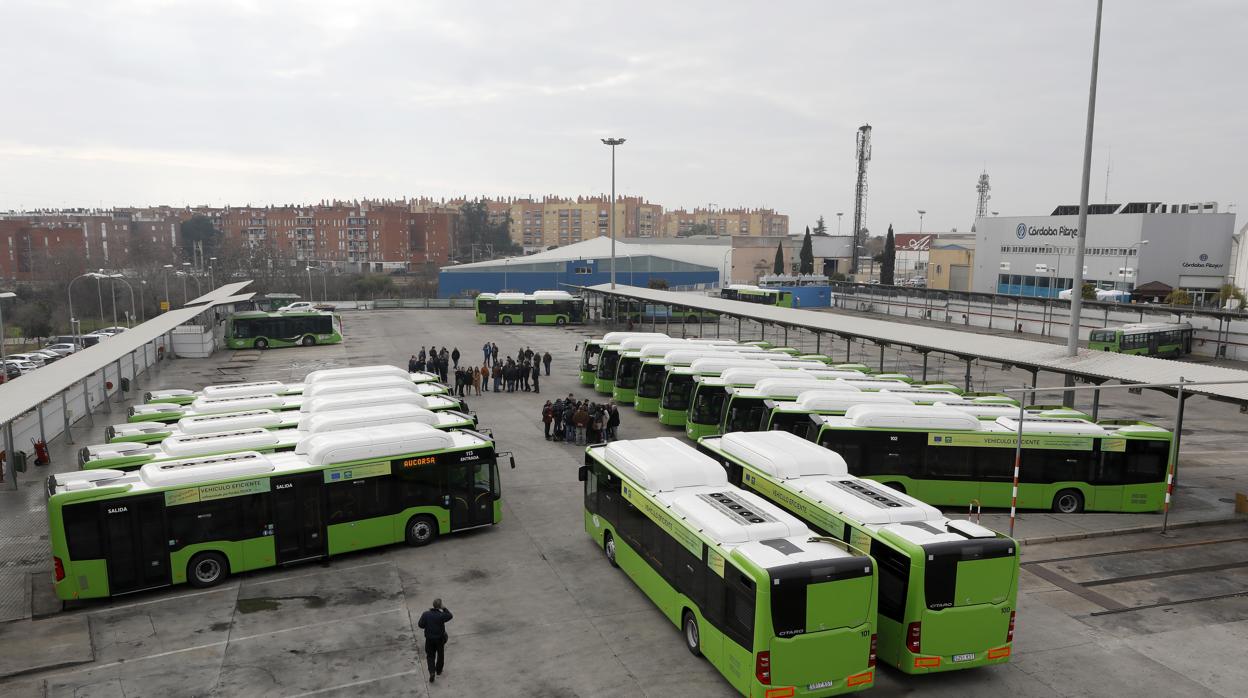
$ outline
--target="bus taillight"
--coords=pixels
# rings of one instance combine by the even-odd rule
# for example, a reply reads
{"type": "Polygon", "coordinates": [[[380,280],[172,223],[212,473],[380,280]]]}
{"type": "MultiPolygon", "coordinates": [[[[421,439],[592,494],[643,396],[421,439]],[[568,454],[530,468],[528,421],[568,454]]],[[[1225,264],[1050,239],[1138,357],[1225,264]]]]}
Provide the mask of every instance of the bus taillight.
{"type": "Polygon", "coordinates": [[[770,660],[770,651],[760,651],[756,657],[756,678],[762,684],[767,685],[771,685],[770,660]]]}
{"type": "Polygon", "coordinates": [[[1012,642],[1015,629],[1015,618],[1016,612],[1011,610],[1007,634],[1006,641],[1008,643],[1012,642]]]}
{"type": "Polygon", "coordinates": [[[877,660],[877,634],[872,633],[871,637],[868,661],[868,668],[872,668],[876,666],[877,660]]]}
{"type": "Polygon", "coordinates": [[[920,653],[921,639],[921,622],[914,622],[909,624],[906,641],[908,650],[912,653],[916,654],[920,653]]]}
{"type": "Polygon", "coordinates": [[[56,582],[64,581],[65,575],[64,566],[62,560],[58,557],[54,557],[54,577],[56,582]]]}

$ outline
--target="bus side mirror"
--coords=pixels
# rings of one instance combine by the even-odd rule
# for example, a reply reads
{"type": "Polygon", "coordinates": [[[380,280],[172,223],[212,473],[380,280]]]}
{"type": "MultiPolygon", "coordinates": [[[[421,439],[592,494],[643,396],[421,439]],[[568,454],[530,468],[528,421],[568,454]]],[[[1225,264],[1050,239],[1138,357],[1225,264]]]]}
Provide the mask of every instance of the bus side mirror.
{"type": "Polygon", "coordinates": [[[590,466],[584,465],[578,468],[578,481],[582,482],[586,482],[588,479],[589,470],[590,466]]]}
{"type": "Polygon", "coordinates": [[[509,458],[510,466],[511,469],[515,469],[516,465],[514,455],[509,454],[509,458]]]}

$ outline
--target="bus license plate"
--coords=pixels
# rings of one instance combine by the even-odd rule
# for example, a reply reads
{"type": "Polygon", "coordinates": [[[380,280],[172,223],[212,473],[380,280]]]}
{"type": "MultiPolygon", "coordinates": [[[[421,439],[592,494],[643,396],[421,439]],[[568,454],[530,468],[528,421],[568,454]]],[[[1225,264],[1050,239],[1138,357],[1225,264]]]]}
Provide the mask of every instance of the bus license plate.
{"type": "Polygon", "coordinates": [[[965,654],[960,654],[952,656],[952,661],[956,663],[969,661],[973,661],[976,657],[976,653],[967,653],[965,654]]]}
{"type": "Polygon", "coordinates": [[[830,687],[835,686],[837,682],[833,680],[827,680],[829,681],[824,681],[808,684],[807,690],[812,691],[830,687]]]}

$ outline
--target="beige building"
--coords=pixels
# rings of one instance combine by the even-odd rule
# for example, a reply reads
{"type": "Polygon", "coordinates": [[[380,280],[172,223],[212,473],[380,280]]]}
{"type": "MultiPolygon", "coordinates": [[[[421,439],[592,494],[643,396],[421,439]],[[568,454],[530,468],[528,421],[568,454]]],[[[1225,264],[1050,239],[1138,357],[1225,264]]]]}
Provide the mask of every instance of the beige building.
{"type": "Polygon", "coordinates": [[[966,291],[971,289],[973,278],[974,248],[954,243],[942,244],[938,242],[928,251],[926,288],[947,290],[966,291]]]}
{"type": "Polygon", "coordinates": [[[676,237],[686,234],[697,226],[702,226],[700,233],[729,236],[787,236],[789,232],[788,216],[769,209],[712,209],[698,208],[691,211],[677,209],[666,212],[663,216],[662,233],[663,237],[676,237]]]}

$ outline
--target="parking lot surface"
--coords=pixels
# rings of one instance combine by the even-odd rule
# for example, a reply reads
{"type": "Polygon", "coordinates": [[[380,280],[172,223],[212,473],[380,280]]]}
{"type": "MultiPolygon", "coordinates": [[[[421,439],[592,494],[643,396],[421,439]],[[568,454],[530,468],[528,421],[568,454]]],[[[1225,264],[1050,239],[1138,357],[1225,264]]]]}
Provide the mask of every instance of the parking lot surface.
{"type": "MultiPolygon", "coordinates": [[[[0,578],[9,622],[0,624],[5,651],[0,670],[0,693],[6,696],[426,696],[727,696],[735,694],[710,665],[686,651],[680,634],[619,570],[611,568],[582,529],[579,447],[544,441],[540,416],[542,402],[560,395],[593,396],[577,379],[578,344],[602,327],[481,327],[465,310],[393,310],[346,314],[344,345],[266,351],[222,352],[207,360],[169,360],[140,382],[145,389],[262,379],[296,381],[315,368],[404,362],[423,346],[459,347],[465,361],[481,364],[483,342],[494,341],[505,356],[527,347],[554,355],[552,375],[541,379],[541,393],[484,394],[468,403],[517,463],[516,470],[502,469],[504,521],[496,527],[448,536],[425,548],[390,547],[311,564],[247,573],[207,591],[183,586],[84,604],[31,621],[32,593],[51,574],[39,479],[50,469],[24,475],[18,492],[0,492],[0,578]],[[453,612],[445,675],[429,686],[415,620],[439,596],[453,612]]],[[[1148,529],[1161,524],[1159,515],[1024,513],[1015,535],[1047,542],[1024,545],[1015,658],[1003,666],[913,678],[883,668],[870,695],[1045,696],[1243,696],[1248,674],[1242,655],[1248,623],[1248,528],[1233,515],[1233,494],[1248,490],[1243,464],[1243,417],[1229,406],[1196,399],[1188,405],[1180,488],[1171,522],[1183,525],[1164,537],[1148,529]]],[[[1169,427],[1173,401],[1161,394],[1114,392],[1101,399],[1101,417],[1141,417],[1169,427]]],[[[621,439],[683,435],[624,407],[621,439]]],[[[1016,386],[1031,376],[994,367],[975,367],[976,389],[1016,386]]],[[[920,357],[888,349],[885,369],[918,374],[920,357]]],[[[928,377],[962,380],[963,364],[932,360],[928,377]]],[[[77,444],[100,443],[108,419],[97,415],[95,428],[75,428],[77,444]]],[[[52,472],[73,469],[72,445],[54,443],[52,472]]],[[[850,347],[851,358],[877,363],[878,348],[850,347]]],[[[813,351],[815,339],[794,334],[788,343],[813,351]]],[[[984,523],[1003,529],[1005,514],[986,511],[984,523]]],[[[714,325],[672,331],[715,336],[714,325]]],[[[720,334],[735,338],[736,324],[723,323],[720,334]]],[[[1041,375],[1040,384],[1060,385],[1058,377],[1041,375]]]]}

